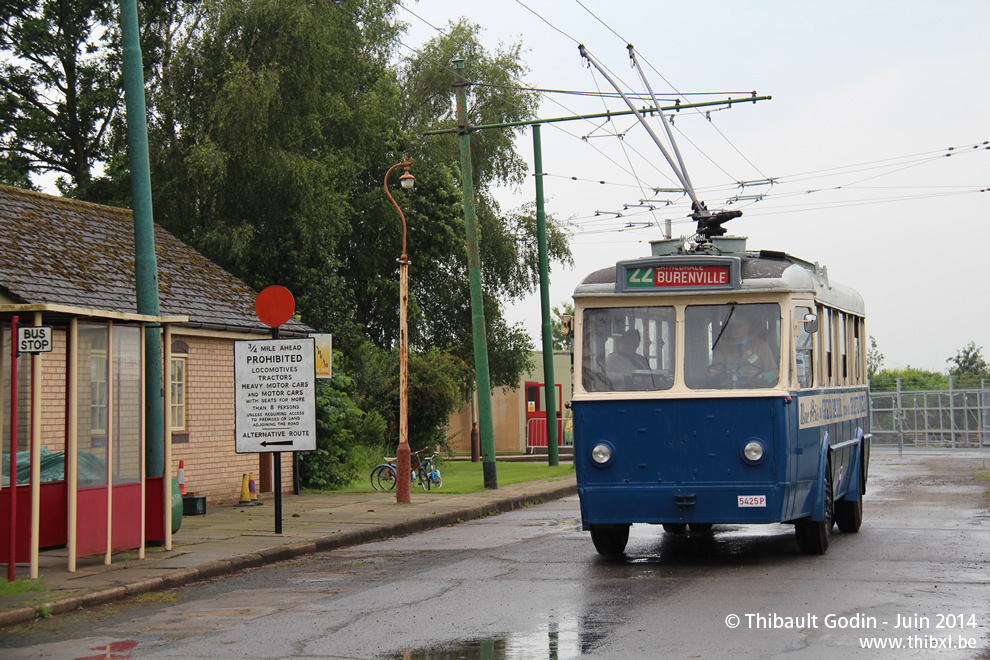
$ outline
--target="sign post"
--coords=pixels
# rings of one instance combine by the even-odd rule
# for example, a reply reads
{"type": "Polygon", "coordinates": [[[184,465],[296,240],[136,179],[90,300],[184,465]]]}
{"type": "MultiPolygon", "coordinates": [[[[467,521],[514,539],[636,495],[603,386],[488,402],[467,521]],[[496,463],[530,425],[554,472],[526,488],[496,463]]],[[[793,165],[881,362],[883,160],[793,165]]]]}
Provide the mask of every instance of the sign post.
{"type": "Polygon", "coordinates": [[[298,495],[298,464],[295,452],[316,450],[315,373],[315,347],[313,338],[281,340],[278,327],[289,320],[294,312],[294,299],[289,291],[280,286],[269,286],[257,296],[255,307],[258,319],[272,328],[272,340],[236,342],[235,347],[235,452],[240,453],[273,452],[273,480],[275,495],[275,534],[282,534],[281,451],[293,451],[295,491],[298,495]]]}

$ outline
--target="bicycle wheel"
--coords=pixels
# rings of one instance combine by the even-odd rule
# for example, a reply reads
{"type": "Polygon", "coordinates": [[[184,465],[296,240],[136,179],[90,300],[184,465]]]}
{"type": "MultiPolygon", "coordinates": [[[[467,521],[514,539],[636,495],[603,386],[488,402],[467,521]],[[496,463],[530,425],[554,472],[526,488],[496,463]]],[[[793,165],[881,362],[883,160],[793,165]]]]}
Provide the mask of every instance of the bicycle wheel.
{"type": "Polygon", "coordinates": [[[423,465],[419,471],[418,476],[419,484],[423,489],[428,491],[430,488],[430,472],[427,465],[423,465]]]}
{"type": "Polygon", "coordinates": [[[396,474],[394,466],[388,464],[384,464],[376,467],[372,472],[372,484],[375,489],[381,491],[389,491],[394,490],[396,482],[396,474]]]}
{"type": "Polygon", "coordinates": [[[370,475],[370,480],[371,484],[375,490],[379,490],[379,486],[377,480],[378,473],[382,467],[381,465],[377,465],[372,468],[370,475]]]}
{"type": "Polygon", "coordinates": [[[441,488],[443,483],[441,474],[439,470],[433,470],[431,473],[431,479],[434,485],[437,489],[441,488]]]}

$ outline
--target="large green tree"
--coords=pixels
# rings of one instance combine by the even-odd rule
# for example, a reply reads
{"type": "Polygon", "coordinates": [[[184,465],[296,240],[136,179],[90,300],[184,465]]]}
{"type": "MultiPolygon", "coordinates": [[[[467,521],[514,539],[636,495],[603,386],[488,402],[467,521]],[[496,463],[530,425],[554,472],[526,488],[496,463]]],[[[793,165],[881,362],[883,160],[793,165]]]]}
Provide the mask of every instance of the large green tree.
{"type": "MultiPolygon", "coordinates": [[[[465,59],[465,75],[468,82],[468,123],[473,126],[518,122],[535,118],[540,96],[521,83],[528,70],[522,60],[522,44],[515,43],[488,50],[480,42],[481,27],[463,18],[449,23],[441,35],[430,40],[404,62],[400,73],[403,130],[418,137],[411,149],[442,171],[445,192],[451,180],[457,187],[455,200],[451,200],[452,215],[443,217],[441,236],[454,242],[445,247],[448,256],[442,260],[430,254],[437,233],[427,226],[411,252],[422,249],[428,258],[416,261],[415,277],[424,282],[444,282],[444,286],[418,287],[414,290],[418,312],[414,337],[434,346],[448,346],[467,362],[473,364],[469,286],[461,201],[460,138],[456,134],[425,135],[428,131],[451,129],[457,125],[453,59],[465,59]]],[[[515,386],[526,367],[533,342],[520,324],[510,325],[503,316],[506,305],[537,288],[539,273],[536,213],[533,203],[514,210],[502,210],[494,195],[498,186],[519,186],[525,182],[529,168],[526,160],[516,151],[516,139],[529,129],[518,127],[473,131],[470,138],[474,186],[479,227],[484,306],[488,330],[488,347],[493,386],[515,386]]],[[[553,217],[548,217],[548,251],[551,261],[570,263],[571,256],[562,225],[553,217]]]]}
{"type": "MultiPolygon", "coordinates": [[[[0,0],[0,182],[27,188],[37,187],[38,176],[49,174],[57,176],[57,185],[63,194],[91,201],[120,204],[127,202],[124,141],[118,3],[101,0],[0,0]]],[[[140,23],[143,57],[149,76],[156,69],[168,43],[168,26],[186,14],[190,3],[185,0],[147,0],[140,5],[140,23]]]]}
{"type": "Polygon", "coordinates": [[[117,32],[113,24],[114,6],[102,0],[0,0],[0,50],[3,54],[0,70],[0,138],[3,182],[24,185],[32,173],[55,172],[67,177],[67,187],[83,188],[90,182],[94,165],[108,159],[110,124],[119,104],[117,32]]]}
{"type": "Polygon", "coordinates": [[[277,282],[293,291],[304,320],[318,329],[353,334],[352,292],[338,274],[341,242],[365,211],[354,205],[395,152],[396,124],[388,119],[397,112],[396,84],[385,58],[396,32],[389,19],[395,3],[387,0],[369,0],[347,3],[347,12],[335,5],[305,0],[220,0],[205,4],[201,15],[181,26],[152,98],[153,118],[150,132],[156,219],[256,288],[277,282]]]}

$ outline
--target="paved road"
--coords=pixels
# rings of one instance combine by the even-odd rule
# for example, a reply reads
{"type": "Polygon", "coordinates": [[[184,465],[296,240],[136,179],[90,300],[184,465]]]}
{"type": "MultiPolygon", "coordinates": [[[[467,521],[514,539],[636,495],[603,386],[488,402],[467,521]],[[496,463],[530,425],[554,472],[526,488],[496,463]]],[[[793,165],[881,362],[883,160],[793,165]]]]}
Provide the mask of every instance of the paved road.
{"type": "Polygon", "coordinates": [[[450,527],[305,557],[131,602],[33,624],[0,638],[0,654],[5,658],[259,658],[292,657],[377,658],[630,658],[653,657],[708,658],[743,657],[790,658],[879,657],[948,659],[990,657],[990,534],[987,491],[990,473],[983,454],[905,455],[877,451],[874,457],[862,531],[856,535],[835,534],[827,556],[809,557],[799,554],[790,526],[722,526],[712,535],[666,536],[658,527],[634,526],[624,561],[608,561],[595,554],[588,534],[580,531],[577,497],[450,527]],[[862,644],[901,644],[901,650],[862,650],[862,644]]]}

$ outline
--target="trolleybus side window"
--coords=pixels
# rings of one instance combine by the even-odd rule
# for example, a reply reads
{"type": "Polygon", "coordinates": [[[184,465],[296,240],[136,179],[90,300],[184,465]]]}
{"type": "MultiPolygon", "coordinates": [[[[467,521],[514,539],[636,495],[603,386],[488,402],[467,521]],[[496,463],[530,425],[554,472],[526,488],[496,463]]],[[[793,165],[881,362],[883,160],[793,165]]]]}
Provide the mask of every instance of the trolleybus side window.
{"type": "Polygon", "coordinates": [[[796,379],[800,388],[810,388],[813,384],[814,364],[814,336],[809,332],[804,320],[813,310],[809,307],[795,307],[794,316],[796,322],[795,339],[795,359],[796,379]]]}
{"type": "Polygon", "coordinates": [[[849,385],[849,379],[847,341],[847,315],[842,312],[835,312],[834,316],[836,320],[836,341],[838,359],[837,378],[839,385],[849,385]]]}
{"type": "Polygon", "coordinates": [[[780,330],[781,317],[779,305],[773,303],[745,304],[731,304],[717,305],[692,305],[685,308],[685,378],[687,386],[696,389],[770,388],[776,385],[779,377],[781,335],[780,330]]]}
{"type": "Polygon", "coordinates": [[[823,384],[828,387],[835,384],[834,377],[832,343],[832,319],[831,310],[826,307],[819,307],[820,328],[820,334],[822,345],[821,349],[823,357],[823,384]]]}
{"type": "Polygon", "coordinates": [[[861,340],[862,334],[862,326],[863,322],[861,318],[853,316],[853,334],[854,368],[853,372],[854,376],[854,382],[857,384],[863,384],[862,368],[861,364],[862,360],[862,356],[863,344],[861,340]]]}
{"type": "Polygon", "coordinates": [[[653,391],[669,389],[673,385],[674,363],[676,357],[674,308],[669,306],[651,307],[627,307],[584,310],[583,318],[582,347],[582,384],[585,390],[591,392],[624,391],[653,391]]]}

